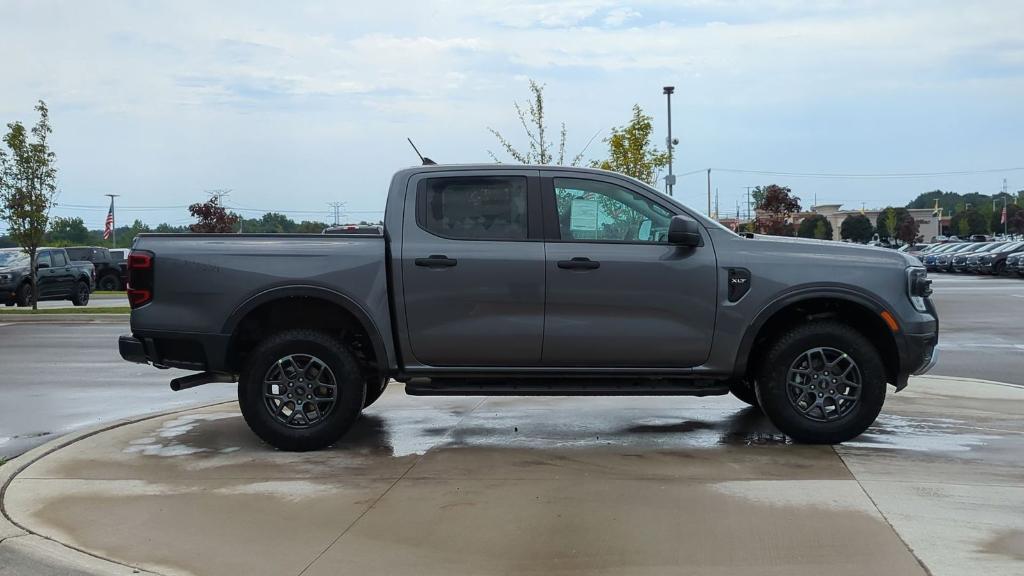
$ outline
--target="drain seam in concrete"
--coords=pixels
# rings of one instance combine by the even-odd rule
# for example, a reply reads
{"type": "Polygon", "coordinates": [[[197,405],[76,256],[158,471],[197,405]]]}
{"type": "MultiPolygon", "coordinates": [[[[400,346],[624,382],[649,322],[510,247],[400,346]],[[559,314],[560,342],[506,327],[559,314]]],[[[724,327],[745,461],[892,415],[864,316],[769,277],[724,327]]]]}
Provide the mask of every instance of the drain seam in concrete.
{"type": "MultiPolygon", "coordinates": [[[[314,564],[348,532],[367,514],[427,455],[428,449],[415,460],[405,471],[400,477],[396,479],[356,518],[329,544],[300,571],[297,576],[301,576],[306,573],[313,564],[314,564]]],[[[464,414],[449,430],[442,438],[439,444],[449,437],[458,426],[470,415],[483,404],[487,397],[484,397],[471,409],[464,414]]]]}
{"type": "Polygon", "coordinates": [[[868,499],[890,529],[905,547],[925,573],[927,576],[933,576],[933,573],[895,527],[878,505],[874,499],[865,488],[858,477],[852,471],[841,454],[832,446],[831,448],[863,493],[868,499]]]}

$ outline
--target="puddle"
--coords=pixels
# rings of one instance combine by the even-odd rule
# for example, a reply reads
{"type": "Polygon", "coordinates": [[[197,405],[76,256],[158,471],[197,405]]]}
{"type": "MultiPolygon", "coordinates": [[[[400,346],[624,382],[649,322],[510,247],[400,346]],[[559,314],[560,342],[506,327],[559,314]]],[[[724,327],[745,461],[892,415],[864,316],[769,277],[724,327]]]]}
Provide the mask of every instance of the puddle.
{"type": "Polygon", "coordinates": [[[1003,439],[1003,436],[970,431],[977,430],[966,421],[946,418],[917,418],[893,415],[880,415],[874,425],[866,432],[853,441],[848,441],[841,445],[846,448],[866,448],[904,450],[923,452],[966,452],[995,440],[1003,439]]]}
{"type": "Polygon", "coordinates": [[[1011,530],[1002,531],[999,535],[985,543],[985,545],[979,550],[983,553],[1001,555],[1012,559],[1016,561],[1024,561],[1024,530],[1011,530]]]}
{"type": "MultiPolygon", "coordinates": [[[[240,418],[240,414],[232,412],[222,412],[220,413],[206,413],[185,415],[165,422],[152,435],[129,441],[129,446],[124,449],[124,453],[133,454],[137,453],[147,456],[173,457],[182,456],[211,451],[209,448],[189,445],[177,439],[189,434],[199,423],[233,418],[240,418]]],[[[220,453],[227,453],[224,449],[220,453]]]]}

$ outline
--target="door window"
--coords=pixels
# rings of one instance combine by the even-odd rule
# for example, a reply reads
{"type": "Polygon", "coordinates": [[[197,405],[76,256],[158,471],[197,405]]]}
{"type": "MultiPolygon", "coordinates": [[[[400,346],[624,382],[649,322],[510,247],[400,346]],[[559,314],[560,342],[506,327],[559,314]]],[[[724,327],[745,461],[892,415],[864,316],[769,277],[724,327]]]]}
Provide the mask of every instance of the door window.
{"type": "Polygon", "coordinates": [[[36,257],[37,265],[44,264],[48,267],[52,265],[51,262],[50,252],[39,252],[36,257]]]}
{"type": "Polygon", "coordinates": [[[523,240],[527,238],[527,178],[516,176],[499,176],[495,177],[466,177],[436,178],[427,180],[420,192],[421,211],[420,226],[435,235],[455,239],[478,240],[523,240]]]}
{"type": "Polygon", "coordinates": [[[53,265],[53,267],[58,268],[65,267],[68,263],[63,253],[58,251],[59,252],[52,252],[51,254],[53,265]]]}
{"type": "Polygon", "coordinates": [[[634,243],[661,243],[666,242],[671,213],[643,196],[618,185],[600,181],[566,178],[554,178],[554,185],[561,239],[571,241],[608,241],[634,243]]]}

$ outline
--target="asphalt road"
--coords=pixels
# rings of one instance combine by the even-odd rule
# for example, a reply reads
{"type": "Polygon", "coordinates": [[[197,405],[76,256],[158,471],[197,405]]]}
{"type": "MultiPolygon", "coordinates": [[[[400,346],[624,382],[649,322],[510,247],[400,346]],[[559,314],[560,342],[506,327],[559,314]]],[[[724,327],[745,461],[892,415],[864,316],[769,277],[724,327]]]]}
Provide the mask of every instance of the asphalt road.
{"type": "Polygon", "coordinates": [[[170,391],[169,380],[187,371],[161,370],[122,361],[117,350],[117,336],[128,331],[128,324],[74,324],[4,323],[0,319],[0,457],[9,458],[71,430],[135,415],[235,397],[234,384],[213,384],[177,392],[170,391]]]}
{"type": "MultiPolygon", "coordinates": [[[[233,384],[213,384],[174,393],[168,387],[169,379],[185,373],[122,362],[116,348],[116,336],[129,330],[126,324],[5,324],[0,321],[0,456],[8,458],[70,430],[130,416],[204,402],[234,399],[235,389],[233,384]]],[[[932,373],[1024,384],[1024,279],[933,274],[936,304],[940,315],[940,358],[932,373]]]]}

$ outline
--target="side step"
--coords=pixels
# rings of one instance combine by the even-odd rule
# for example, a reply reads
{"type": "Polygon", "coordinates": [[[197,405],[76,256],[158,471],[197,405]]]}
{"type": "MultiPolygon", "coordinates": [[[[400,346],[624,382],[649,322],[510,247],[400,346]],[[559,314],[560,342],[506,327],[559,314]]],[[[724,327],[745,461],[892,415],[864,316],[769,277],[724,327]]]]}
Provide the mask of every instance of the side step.
{"type": "Polygon", "coordinates": [[[663,395],[698,396],[723,395],[729,392],[728,384],[723,381],[674,378],[610,378],[606,377],[590,378],[569,377],[557,378],[534,378],[503,378],[499,379],[477,378],[413,378],[406,383],[406,394],[420,396],[467,396],[478,395],[501,396],[630,396],[663,395]]]}

